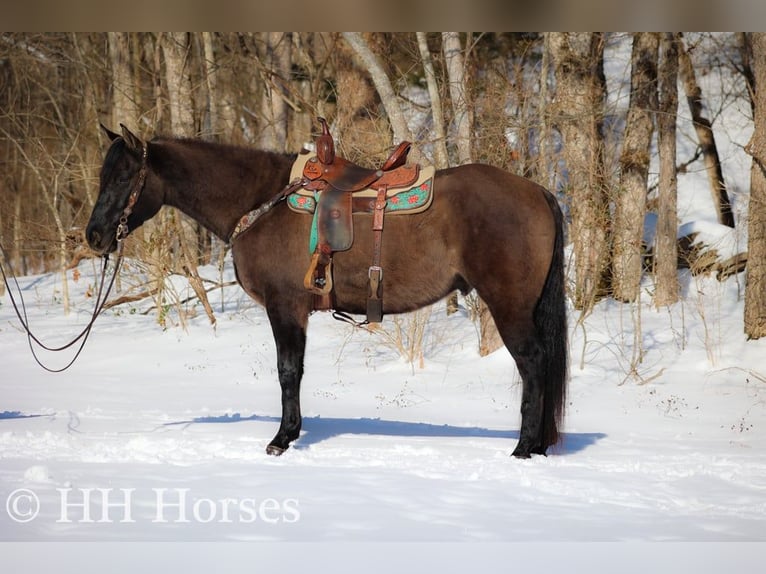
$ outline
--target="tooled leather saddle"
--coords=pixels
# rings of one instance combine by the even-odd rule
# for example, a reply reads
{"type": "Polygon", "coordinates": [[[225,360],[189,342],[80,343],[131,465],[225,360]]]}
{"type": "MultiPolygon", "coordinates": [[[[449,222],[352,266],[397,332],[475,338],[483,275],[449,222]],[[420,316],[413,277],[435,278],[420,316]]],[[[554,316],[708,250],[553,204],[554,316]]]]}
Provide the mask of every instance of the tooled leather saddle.
{"type": "Polygon", "coordinates": [[[333,285],[332,270],[333,253],[350,249],[354,241],[353,214],[361,212],[372,213],[373,259],[368,271],[369,283],[367,310],[367,322],[380,322],[382,318],[382,287],[383,271],[380,265],[384,216],[386,212],[401,213],[425,210],[430,204],[433,167],[426,168],[422,176],[420,164],[406,165],[407,155],[411,147],[411,142],[401,142],[379,169],[364,168],[336,155],[334,142],[325,118],[318,118],[323,132],[316,139],[316,156],[298,156],[291,178],[298,176],[302,179],[301,189],[288,198],[288,204],[293,210],[313,212],[312,235],[310,240],[311,262],[304,279],[304,286],[316,296],[315,308],[331,310],[333,285]],[[400,194],[407,199],[401,202],[400,194]]]}

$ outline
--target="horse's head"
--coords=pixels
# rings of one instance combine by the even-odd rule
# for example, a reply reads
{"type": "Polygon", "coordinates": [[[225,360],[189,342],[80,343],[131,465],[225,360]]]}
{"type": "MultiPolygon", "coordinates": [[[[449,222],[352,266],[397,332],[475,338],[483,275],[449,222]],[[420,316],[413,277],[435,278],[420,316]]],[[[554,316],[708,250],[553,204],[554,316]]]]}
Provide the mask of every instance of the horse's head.
{"type": "Polygon", "coordinates": [[[159,193],[151,191],[148,174],[147,144],[122,125],[122,135],[114,133],[102,126],[112,142],[101,169],[99,194],[86,229],[86,236],[89,246],[98,253],[111,253],[117,248],[117,229],[132,197],[136,204],[130,206],[125,233],[133,230],[155,215],[162,205],[162,199],[159,193]]]}

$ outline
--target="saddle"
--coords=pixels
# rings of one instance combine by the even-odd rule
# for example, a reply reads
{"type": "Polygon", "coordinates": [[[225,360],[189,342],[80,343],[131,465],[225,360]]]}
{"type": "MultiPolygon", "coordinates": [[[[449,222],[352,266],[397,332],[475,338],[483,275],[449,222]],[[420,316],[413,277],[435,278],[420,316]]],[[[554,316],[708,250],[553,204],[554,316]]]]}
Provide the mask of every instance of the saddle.
{"type": "Polygon", "coordinates": [[[311,262],[304,278],[304,287],[316,295],[315,308],[323,310],[332,308],[331,295],[333,287],[332,262],[333,253],[350,249],[354,241],[353,213],[372,213],[373,259],[368,271],[369,282],[368,289],[367,322],[378,322],[382,321],[382,283],[383,271],[380,265],[384,216],[386,212],[397,213],[410,213],[426,209],[431,203],[431,183],[434,171],[432,167],[426,169],[422,175],[420,165],[406,165],[407,155],[411,147],[411,142],[401,142],[379,169],[364,168],[336,155],[334,142],[326,121],[319,117],[323,132],[316,138],[316,155],[299,154],[290,179],[301,178],[302,184],[299,190],[288,197],[288,204],[293,210],[314,213],[309,248],[312,253],[311,262]]]}

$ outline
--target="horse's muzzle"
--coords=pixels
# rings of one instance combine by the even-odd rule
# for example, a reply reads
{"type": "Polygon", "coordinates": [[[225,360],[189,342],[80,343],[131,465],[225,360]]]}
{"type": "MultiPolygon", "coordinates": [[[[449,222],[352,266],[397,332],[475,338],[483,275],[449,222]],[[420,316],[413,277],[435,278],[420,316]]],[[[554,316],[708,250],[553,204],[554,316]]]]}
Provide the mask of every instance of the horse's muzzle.
{"type": "Polygon", "coordinates": [[[86,239],[90,248],[99,255],[103,255],[111,253],[115,251],[117,247],[116,237],[114,236],[105,235],[95,228],[89,227],[86,231],[86,239]]]}

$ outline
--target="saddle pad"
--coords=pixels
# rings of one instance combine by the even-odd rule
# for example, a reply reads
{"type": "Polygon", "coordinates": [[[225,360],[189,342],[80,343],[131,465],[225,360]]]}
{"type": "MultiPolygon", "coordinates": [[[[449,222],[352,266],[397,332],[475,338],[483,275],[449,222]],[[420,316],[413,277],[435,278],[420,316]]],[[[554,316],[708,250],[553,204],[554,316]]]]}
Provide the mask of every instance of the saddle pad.
{"type": "MultiPolygon", "coordinates": [[[[412,186],[405,189],[397,188],[387,190],[387,200],[386,213],[402,215],[416,213],[426,210],[431,205],[432,197],[433,177],[436,169],[432,166],[421,168],[419,178],[412,186]]],[[[315,192],[301,188],[287,198],[288,205],[294,212],[314,213],[317,199],[315,192]]],[[[293,181],[302,177],[305,163],[314,156],[310,153],[300,153],[291,169],[290,180],[293,181]]],[[[364,199],[374,200],[377,196],[377,190],[369,188],[352,194],[355,201],[354,212],[367,211],[372,213],[373,209],[357,209],[356,204],[365,204],[364,199]]]]}

